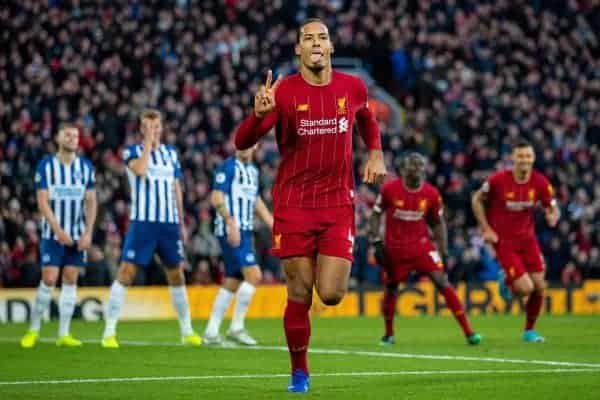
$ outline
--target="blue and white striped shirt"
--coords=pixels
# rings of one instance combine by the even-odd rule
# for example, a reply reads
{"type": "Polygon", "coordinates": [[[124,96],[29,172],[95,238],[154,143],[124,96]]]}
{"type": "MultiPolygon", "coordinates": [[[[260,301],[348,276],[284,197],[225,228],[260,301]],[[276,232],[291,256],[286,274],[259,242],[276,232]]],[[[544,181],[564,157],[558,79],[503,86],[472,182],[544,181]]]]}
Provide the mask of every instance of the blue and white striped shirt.
{"type": "MultiPolygon", "coordinates": [[[[224,193],[226,208],[235,220],[238,227],[241,231],[252,231],[254,223],[254,215],[256,200],[259,193],[259,170],[252,164],[245,164],[235,157],[230,157],[223,162],[216,170],[214,178],[213,189],[221,191],[224,193]]],[[[226,236],[226,225],[221,215],[217,213],[215,224],[215,236],[226,236]]]]}
{"type": "MultiPolygon", "coordinates": [[[[90,161],[83,157],[78,156],[68,165],[63,164],[55,155],[50,155],[41,160],[38,165],[35,176],[36,190],[48,190],[49,206],[57,219],[61,228],[74,240],[78,240],[85,230],[85,195],[86,191],[95,189],[95,174],[93,166],[90,161]]],[[[42,224],[42,238],[58,240],[47,220],[43,217],[42,224]]]]}
{"type": "Polygon", "coordinates": [[[170,223],[179,224],[179,217],[176,204],[175,189],[175,180],[183,177],[176,149],[172,146],[163,144],[151,152],[148,167],[145,176],[137,176],[129,167],[129,162],[140,157],[143,149],[142,143],[126,147],[123,153],[123,158],[127,168],[127,174],[131,192],[131,207],[130,220],[138,222],[170,223]]]}

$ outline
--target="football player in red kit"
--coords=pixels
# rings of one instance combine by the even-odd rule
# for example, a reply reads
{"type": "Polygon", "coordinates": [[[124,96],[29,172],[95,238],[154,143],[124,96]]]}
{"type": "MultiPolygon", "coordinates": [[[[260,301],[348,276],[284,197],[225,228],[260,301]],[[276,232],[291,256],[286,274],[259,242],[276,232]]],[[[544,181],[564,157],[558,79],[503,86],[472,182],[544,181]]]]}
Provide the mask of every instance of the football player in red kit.
{"type": "Polygon", "coordinates": [[[534,210],[539,203],[544,208],[546,220],[549,226],[555,227],[560,217],[560,210],[555,199],[552,186],[545,176],[533,169],[535,158],[534,149],[529,142],[521,140],[514,147],[512,152],[513,168],[494,173],[472,197],[472,207],[485,240],[493,245],[499,262],[503,270],[500,275],[500,292],[505,299],[510,300],[511,292],[520,297],[528,297],[526,304],[526,322],[522,340],[528,342],[543,342],[544,338],[533,329],[542,307],[544,290],[546,286],[545,275],[545,262],[535,235],[534,210]]]}
{"type": "Polygon", "coordinates": [[[447,251],[447,231],[441,196],[436,188],[425,181],[426,167],[426,159],[418,153],[410,153],[404,161],[402,177],[388,181],[382,188],[374,207],[370,222],[370,231],[376,250],[376,257],[383,267],[385,288],[382,307],[385,323],[385,333],[380,343],[386,345],[394,343],[394,317],[396,309],[398,284],[406,280],[412,271],[417,271],[428,275],[445,299],[447,305],[460,325],[469,344],[478,344],[481,340],[481,336],[473,331],[462,304],[450,282],[444,268],[443,258],[447,251]],[[383,243],[379,236],[382,213],[385,215],[385,233],[383,243]],[[431,227],[435,244],[433,242],[427,226],[431,227]]]}
{"type": "Polygon", "coordinates": [[[288,300],[284,315],[284,328],[291,360],[291,380],[288,390],[292,392],[307,392],[310,386],[307,357],[310,333],[309,311],[312,303],[313,287],[325,305],[335,305],[341,301],[347,290],[353,254],[354,232],[354,181],[352,151],[352,134],[355,123],[368,150],[368,159],[364,168],[363,181],[367,183],[381,183],[386,174],[379,130],[374,116],[367,106],[367,88],[360,78],[332,70],[331,55],[334,51],[327,26],[319,19],[311,19],[300,25],[295,52],[300,62],[300,72],[273,83],[270,70],[266,82],[255,95],[254,112],[242,122],[236,133],[235,144],[238,149],[249,148],[274,127],[281,160],[273,190],[273,254],[281,258],[287,286],[288,300]]]}

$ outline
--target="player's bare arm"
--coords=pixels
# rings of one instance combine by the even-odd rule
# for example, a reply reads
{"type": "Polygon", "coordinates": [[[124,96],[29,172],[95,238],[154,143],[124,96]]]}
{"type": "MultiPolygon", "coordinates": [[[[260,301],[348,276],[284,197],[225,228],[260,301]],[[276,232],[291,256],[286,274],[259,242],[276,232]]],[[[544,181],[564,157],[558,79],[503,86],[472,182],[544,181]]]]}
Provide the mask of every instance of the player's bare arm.
{"type": "Polygon", "coordinates": [[[174,182],[174,188],[177,208],[179,217],[180,225],[180,233],[182,242],[185,244],[187,243],[188,239],[187,231],[185,225],[185,210],[183,204],[183,192],[182,185],[180,179],[176,179],[174,182]]]}
{"type": "Polygon", "coordinates": [[[492,243],[498,243],[498,236],[496,232],[492,229],[487,219],[485,209],[488,195],[481,189],[478,189],[473,195],[471,201],[472,209],[475,217],[482,232],[482,235],[485,241],[492,243]]]}
{"type": "Polygon", "coordinates": [[[49,198],[48,190],[43,189],[37,191],[36,197],[38,208],[42,214],[46,219],[53,231],[56,235],[60,243],[65,246],[72,246],[74,243],[72,239],[69,234],[64,231],[61,227],[57,219],[49,205],[48,196],[49,198]]]}
{"type": "Polygon", "coordinates": [[[372,239],[372,242],[381,241],[381,235],[380,237],[381,227],[381,217],[383,212],[382,205],[381,195],[378,195],[376,202],[371,211],[371,214],[369,218],[369,235],[372,239]]]}
{"type": "Polygon", "coordinates": [[[561,216],[561,212],[555,199],[553,199],[550,206],[548,207],[544,210],[545,214],[545,218],[547,223],[550,227],[556,227],[557,223],[561,216]]]}
{"type": "Polygon", "coordinates": [[[263,200],[262,197],[258,196],[256,200],[255,207],[255,211],[256,213],[263,222],[268,225],[271,230],[273,227],[273,217],[263,200]]]}
{"type": "Polygon", "coordinates": [[[91,244],[92,240],[93,231],[97,215],[97,198],[95,190],[87,190],[85,196],[85,204],[86,226],[85,230],[78,242],[78,251],[88,250],[91,244]]]}
{"type": "Polygon", "coordinates": [[[446,220],[444,215],[441,215],[435,218],[428,216],[428,225],[430,226],[433,236],[435,242],[438,250],[442,257],[446,256],[448,252],[448,242],[447,225],[446,220]]]}
{"type": "Polygon", "coordinates": [[[210,200],[211,204],[215,209],[218,214],[222,217],[225,222],[227,226],[227,232],[228,240],[229,244],[237,248],[240,244],[240,240],[241,240],[239,228],[235,220],[228,210],[225,204],[225,196],[223,192],[219,190],[212,190],[210,200]]]}

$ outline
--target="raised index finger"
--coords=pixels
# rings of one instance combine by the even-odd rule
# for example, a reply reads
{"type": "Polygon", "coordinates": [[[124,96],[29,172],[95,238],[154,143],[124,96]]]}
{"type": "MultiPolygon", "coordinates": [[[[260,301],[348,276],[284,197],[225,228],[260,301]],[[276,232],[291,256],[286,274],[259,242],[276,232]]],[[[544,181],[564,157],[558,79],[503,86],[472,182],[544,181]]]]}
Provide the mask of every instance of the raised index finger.
{"type": "Polygon", "coordinates": [[[277,78],[274,84],[272,85],[271,90],[273,92],[275,92],[280,83],[281,83],[282,79],[282,75],[280,73],[277,78]]]}
{"type": "Polygon", "coordinates": [[[267,90],[271,88],[272,78],[272,70],[269,69],[268,72],[266,81],[265,86],[267,90]]]}

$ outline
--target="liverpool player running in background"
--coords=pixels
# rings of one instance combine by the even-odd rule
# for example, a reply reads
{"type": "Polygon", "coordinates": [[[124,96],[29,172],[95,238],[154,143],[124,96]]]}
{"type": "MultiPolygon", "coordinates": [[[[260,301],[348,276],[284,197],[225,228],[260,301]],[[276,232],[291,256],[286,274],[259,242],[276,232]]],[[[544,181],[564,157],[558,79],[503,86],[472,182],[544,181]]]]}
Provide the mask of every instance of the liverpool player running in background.
{"type": "Polygon", "coordinates": [[[417,271],[427,274],[444,297],[447,305],[454,315],[470,344],[479,344],[481,336],[473,331],[461,303],[444,270],[443,258],[447,252],[447,231],[441,196],[436,188],[425,181],[426,159],[418,153],[412,153],[405,160],[401,178],[391,180],[384,185],[374,207],[370,222],[370,232],[375,244],[378,261],[383,267],[385,275],[385,287],[382,307],[385,323],[385,334],[381,340],[381,345],[394,344],[394,329],[393,322],[396,308],[398,284],[407,279],[411,271],[417,271]],[[385,238],[384,242],[379,238],[381,217],[385,212],[385,238]],[[433,244],[427,226],[431,227],[436,245],[433,244]]]}
{"type": "Polygon", "coordinates": [[[295,52],[300,60],[300,72],[272,84],[272,75],[270,70],[266,82],[255,96],[254,112],[241,123],[234,140],[238,149],[248,149],[275,126],[278,146],[282,157],[273,191],[274,209],[273,254],[281,258],[286,279],[288,298],[284,316],[284,327],[291,359],[292,378],[288,390],[292,392],[306,392],[309,388],[307,357],[310,333],[309,311],[312,303],[313,287],[325,305],[335,305],[341,301],[347,290],[353,253],[354,233],[352,135],[355,120],[369,152],[362,180],[367,183],[380,183],[386,175],[378,126],[371,111],[367,107],[367,88],[359,78],[332,70],[331,59],[333,48],[327,27],[320,20],[310,19],[300,26],[295,52]]]}
{"type": "Polygon", "coordinates": [[[43,158],[38,165],[35,177],[38,208],[43,217],[40,250],[42,265],[42,278],[38,288],[32,312],[30,329],[21,342],[21,347],[28,348],[35,346],[39,336],[41,321],[50,303],[53,289],[62,270],[62,286],[59,299],[59,329],[57,346],[80,347],[82,342],[70,336],[69,327],[76,303],[77,282],[80,269],[86,266],[86,250],[90,247],[97,210],[94,169],[90,161],[83,157],[77,155],[79,140],[79,132],[77,127],[70,124],[60,126],[57,137],[58,153],[43,158]]]}
{"type": "Polygon", "coordinates": [[[528,297],[526,304],[526,321],[523,340],[527,342],[543,342],[544,338],[533,329],[542,307],[544,290],[546,286],[545,277],[545,262],[535,235],[534,218],[534,208],[539,202],[545,210],[546,220],[549,226],[555,227],[560,217],[560,211],[554,198],[553,188],[546,177],[533,169],[535,154],[532,145],[521,139],[512,150],[513,170],[503,170],[491,176],[473,196],[472,207],[485,240],[493,244],[500,264],[503,270],[501,276],[501,293],[505,299],[510,299],[510,292],[502,287],[505,283],[518,297],[528,297]]]}
{"type": "Polygon", "coordinates": [[[203,340],[193,331],[183,271],[184,250],[183,245],[186,235],[184,225],[184,214],[181,179],[182,173],[176,149],[172,146],[160,143],[163,127],[161,114],[158,110],[148,109],[142,112],[140,118],[140,129],[144,142],[129,146],[122,152],[131,191],[131,207],[130,222],[123,246],[120,265],[115,279],[111,287],[105,315],[106,323],[101,345],[105,348],[119,348],[116,336],[116,328],[120,312],[125,299],[127,288],[132,282],[139,267],[147,267],[156,251],[164,265],[174,307],[180,324],[181,340],[184,345],[199,346],[203,340]]]}

